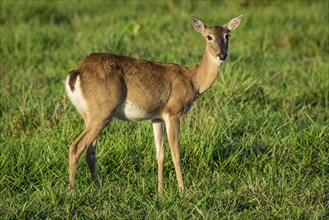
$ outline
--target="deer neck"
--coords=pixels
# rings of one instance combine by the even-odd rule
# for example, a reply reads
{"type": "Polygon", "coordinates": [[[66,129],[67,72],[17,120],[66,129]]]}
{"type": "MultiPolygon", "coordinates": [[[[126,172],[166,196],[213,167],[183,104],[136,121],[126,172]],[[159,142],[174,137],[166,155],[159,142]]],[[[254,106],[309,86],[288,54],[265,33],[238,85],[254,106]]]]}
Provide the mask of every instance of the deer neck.
{"type": "Polygon", "coordinates": [[[191,69],[192,75],[191,73],[193,85],[200,94],[209,89],[217,77],[220,67],[220,61],[218,60],[209,53],[208,48],[207,46],[206,48],[203,57],[199,63],[191,69]]]}

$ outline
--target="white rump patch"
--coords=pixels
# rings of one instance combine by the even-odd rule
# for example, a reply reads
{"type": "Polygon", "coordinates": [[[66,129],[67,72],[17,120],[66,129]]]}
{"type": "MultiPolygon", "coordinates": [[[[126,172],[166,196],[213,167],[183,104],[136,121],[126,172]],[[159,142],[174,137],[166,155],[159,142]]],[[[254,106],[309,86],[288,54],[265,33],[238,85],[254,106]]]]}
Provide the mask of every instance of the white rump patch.
{"type": "Polygon", "coordinates": [[[69,80],[70,76],[67,76],[65,84],[67,94],[69,98],[80,114],[84,117],[85,117],[87,109],[87,103],[82,93],[82,91],[80,85],[80,76],[77,76],[76,81],[74,87],[75,88],[73,92],[72,92],[70,87],[69,84],[69,80]]]}

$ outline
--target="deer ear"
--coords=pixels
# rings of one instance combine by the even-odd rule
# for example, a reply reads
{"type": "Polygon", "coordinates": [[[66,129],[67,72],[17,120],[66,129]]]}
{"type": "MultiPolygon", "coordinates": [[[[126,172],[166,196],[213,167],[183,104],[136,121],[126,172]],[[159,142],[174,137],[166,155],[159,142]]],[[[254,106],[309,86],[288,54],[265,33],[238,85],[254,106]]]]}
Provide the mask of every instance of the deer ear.
{"type": "Polygon", "coordinates": [[[225,25],[224,26],[230,31],[232,31],[237,28],[241,21],[243,17],[243,14],[241,14],[241,15],[234,18],[228,23],[225,25]]]}
{"type": "Polygon", "coordinates": [[[196,31],[197,31],[201,33],[203,33],[206,27],[206,26],[203,21],[193,16],[192,17],[192,24],[196,31]]]}

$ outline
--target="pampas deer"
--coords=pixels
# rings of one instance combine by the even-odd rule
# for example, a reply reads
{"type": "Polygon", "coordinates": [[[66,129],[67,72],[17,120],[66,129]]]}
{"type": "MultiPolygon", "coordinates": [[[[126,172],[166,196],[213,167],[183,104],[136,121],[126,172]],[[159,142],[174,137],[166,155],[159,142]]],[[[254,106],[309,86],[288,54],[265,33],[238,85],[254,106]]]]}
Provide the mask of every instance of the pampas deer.
{"type": "Polygon", "coordinates": [[[69,182],[72,190],[75,185],[77,163],[81,153],[86,151],[86,160],[90,170],[92,178],[98,187],[100,186],[96,170],[96,146],[98,137],[102,131],[111,121],[113,117],[123,120],[134,121],[151,120],[153,124],[153,129],[156,148],[156,155],[158,166],[158,192],[163,194],[163,168],[165,155],[164,138],[166,131],[174,165],[179,188],[184,189],[184,186],[180,164],[179,133],[181,117],[188,111],[195,100],[211,86],[218,74],[220,66],[227,56],[230,32],[236,28],[242,19],[242,14],[229,21],[226,25],[209,27],[196,17],[192,17],[192,25],[205,39],[206,44],[204,54],[200,62],[192,67],[185,67],[172,63],[154,62],[108,53],[93,53],[88,56],[76,67],[70,71],[65,83],[68,96],[84,120],[85,128],[71,145],[69,151],[69,182]]]}

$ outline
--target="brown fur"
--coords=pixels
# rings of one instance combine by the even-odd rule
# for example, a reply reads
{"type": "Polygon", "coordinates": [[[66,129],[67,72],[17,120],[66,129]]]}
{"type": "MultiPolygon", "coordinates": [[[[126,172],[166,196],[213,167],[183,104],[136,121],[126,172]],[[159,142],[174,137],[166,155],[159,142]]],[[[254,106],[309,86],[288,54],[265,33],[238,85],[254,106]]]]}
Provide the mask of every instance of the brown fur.
{"type": "MultiPolygon", "coordinates": [[[[120,99],[123,101],[126,99],[132,101],[156,118],[164,113],[171,115],[181,113],[190,102],[194,100],[198,92],[191,79],[192,75],[190,68],[184,68],[172,63],[167,63],[153,62],[107,53],[93,53],[86,57],[80,65],[70,72],[70,88],[72,88],[71,84],[75,83],[77,73],[80,73],[81,87],[86,100],[91,100],[92,103],[99,102],[98,105],[104,102],[107,98],[109,102],[113,102],[112,96],[117,95],[113,90],[118,84],[122,85],[120,92],[124,98],[120,99]],[[98,98],[103,100],[97,101],[98,98]]],[[[98,114],[103,109],[95,108],[98,114]]]]}

